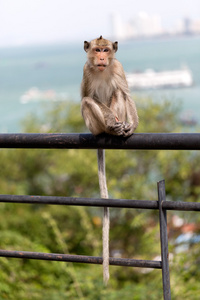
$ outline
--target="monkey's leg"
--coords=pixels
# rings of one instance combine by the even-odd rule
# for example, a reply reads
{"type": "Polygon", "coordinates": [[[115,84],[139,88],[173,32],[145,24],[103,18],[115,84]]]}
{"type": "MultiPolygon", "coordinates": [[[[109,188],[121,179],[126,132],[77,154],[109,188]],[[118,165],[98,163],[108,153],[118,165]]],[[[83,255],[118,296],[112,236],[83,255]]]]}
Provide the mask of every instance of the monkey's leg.
{"type": "MultiPolygon", "coordinates": [[[[110,222],[109,209],[108,207],[104,207],[103,226],[103,232],[102,236],[103,244],[103,274],[104,282],[106,285],[109,279],[109,232],[110,222]]],[[[108,193],[106,180],[105,163],[105,150],[103,149],[98,149],[97,151],[98,165],[98,170],[99,182],[101,198],[103,198],[107,199],[108,197],[108,193]]]]}
{"type": "Polygon", "coordinates": [[[94,135],[97,135],[103,132],[105,132],[105,124],[104,117],[100,108],[93,99],[88,97],[84,97],[82,100],[81,105],[81,111],[87,127],[94,135]]]}
{"type": "Polygon", "coordinates": [[[122,122],[117,122],[113,113],[111,109],[102,103],[93,99],[89,97],[84,97],[82,100],[81,111],[87,127],[94,135],[97,135],[104,132],[115,135],[122,135],[123,133],[123,126],[122,122]]]}

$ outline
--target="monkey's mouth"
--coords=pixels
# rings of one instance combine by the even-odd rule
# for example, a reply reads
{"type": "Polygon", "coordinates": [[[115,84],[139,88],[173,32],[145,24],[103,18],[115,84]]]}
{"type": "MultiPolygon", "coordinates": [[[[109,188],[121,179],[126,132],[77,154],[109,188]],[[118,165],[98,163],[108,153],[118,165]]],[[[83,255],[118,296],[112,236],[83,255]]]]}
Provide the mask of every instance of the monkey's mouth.
{"type": "Polygon", "coordinates": [[[101,71],[105,70],[106,66],[105,64],[98,64],[97,66],[100,71],[101,71]]]}

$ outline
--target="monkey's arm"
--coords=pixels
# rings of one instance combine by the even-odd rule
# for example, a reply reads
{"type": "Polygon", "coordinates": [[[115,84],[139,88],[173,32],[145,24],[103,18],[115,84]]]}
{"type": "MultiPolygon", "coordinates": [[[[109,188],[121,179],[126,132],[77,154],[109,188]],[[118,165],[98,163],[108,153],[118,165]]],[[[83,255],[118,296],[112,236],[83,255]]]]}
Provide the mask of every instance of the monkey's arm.
{"type": "Polygon", "coordinates": [[[125,102],[126,102],[126,116],[127,122],[125,123],[124,130],[124,136],[129,136],[134,132],[137,127],[139,123],[139,120],[135,104],[133,100],[129,97],[128,96],[125,102]]]}

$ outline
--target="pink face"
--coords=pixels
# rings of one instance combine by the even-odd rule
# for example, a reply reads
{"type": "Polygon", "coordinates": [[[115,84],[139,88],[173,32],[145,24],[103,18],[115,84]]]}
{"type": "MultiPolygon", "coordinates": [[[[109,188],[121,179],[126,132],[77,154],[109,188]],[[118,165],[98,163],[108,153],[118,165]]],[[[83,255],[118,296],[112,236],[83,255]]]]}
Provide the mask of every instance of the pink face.
{"type": "Polygon", "coordinates": [[[103,71],[104,71],[109,64],[109,59],[111,52],[110,48],[108,47],[97,46],[92,49],[92,50],[94,57],[94,65],[97,66],[98,70],[103,71]]]}

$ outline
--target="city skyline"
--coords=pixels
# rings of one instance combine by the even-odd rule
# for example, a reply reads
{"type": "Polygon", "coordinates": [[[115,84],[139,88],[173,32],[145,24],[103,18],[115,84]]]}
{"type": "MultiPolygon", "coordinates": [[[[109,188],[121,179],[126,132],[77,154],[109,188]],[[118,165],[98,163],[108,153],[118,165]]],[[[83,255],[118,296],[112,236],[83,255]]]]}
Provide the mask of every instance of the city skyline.
{"type": "Polygon", "coordinates": [[[123,23],[127,23],[136,15],[140,12],[145,12],[149,15],[158,15],[162,20],[162,26],[169,30],[174,27],[177,22],[185,18],[196,20],[200,19],[200,4],[199,0],[190,0],[190,3],[186,0],[169,0],[165,3],[158,0],[142,0],[138,1],[132,0],[119,0],[111,1],[103,0],[99,3],[94,2],[94,0],[75,1],[63,0],[6,0],[0,0],[1,7],[0,14],[0,47],[9,46],[16,46],[36,44],[52,43],[78,41],[95,38],[96,36],[101,35],[108,37],[112,37],[111,15],[120,13],[123,23]]]}
{"type": "Polygon", "coordinates": [[[174,25],[174,27],[168,28],[164,28],[162,17],[158,14],[154,14],[150,15],[145,11],[141,11],[136,14],[129,20],[125,22],[124,21],[119,13],[112,15],[112,37],[115,38],[124,40],[128,39],[137,38],[143,38],[165,36],[189,35],[200,35],[200,18],[195,20],[188,18],[178,19],[174,25]]]}

